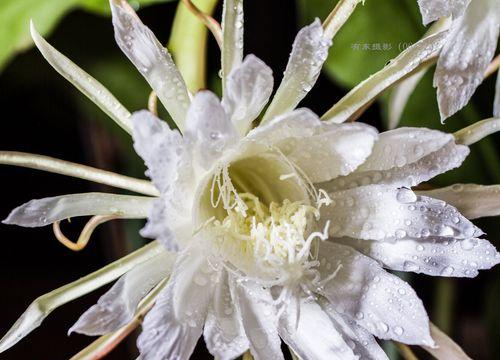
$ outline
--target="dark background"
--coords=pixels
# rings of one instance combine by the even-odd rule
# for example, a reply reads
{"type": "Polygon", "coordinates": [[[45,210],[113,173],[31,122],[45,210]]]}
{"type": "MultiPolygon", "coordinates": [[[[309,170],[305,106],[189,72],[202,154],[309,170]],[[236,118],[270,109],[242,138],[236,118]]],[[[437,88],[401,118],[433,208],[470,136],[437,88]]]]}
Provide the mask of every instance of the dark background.
{"type": "MultiPolygon", "coordinates": [[[[143,165],[130,149],[130,142],[111,121],[104,122],[93,105],[51,68],[37,51],[32,49],[16,57],[0,76],[0,99],[1,119],[0,148],[42,154],[139,177],[143,176],[143,165]]],[[[1,225],[0,278],[1,295],[0,300],[0,333],[4,334],[34,298],[95,270],[125,254],[141,241],[135,233],[142,223],[116,221],[100,226],[87,248],[76,254],[55,241],[50,227],[30,229],[1,225]]],[[[454,305],[452,335],[474,359],[495,358],[498,336],[498,309],[500,268],[482,272],[476,279],[449,280],[438,288],[434,279],[423,275],[412,277],[412,284],[424,302],[432,319],[439,296],[451,297],[454,305]]],[[[277,84],[285,67],[293,40],[298,29],[297,10],[286,0],[258,0],[245,3],[245,52],[256,54],[272,68],[277,84]]],[[[106,67],[111,63],[130,73],[137,73],[115,46],[110,19],[77,11],[64,18],[48,40],[78,64],[101,80],[91,69],[98,69],[106,77],[106,67]]],[[[107,287],[57,309],[46,319],[42,325],[16,346],[0,355],[1,359],[68,359],[93,340],[77,334],[67,337],[66,332],[84,310],[95,303],[107,287]]],[[[75,179],[27,169],[2,166],[0,170],[1,190],[0,217],[5,218],[11,209],[31,199],[80,192],[117,190],[75,179]]],[[[176,6],[175,2],[150,7],[140,11],[141,18],[157,35],[162,42],[166,43],[176,6]]],[[[346,92],[323,75],[303,104],[322,114],[346,92]]],[[[144,83],[137,74],[126,90],[134,99],[131,111],[146,106],[147,96],[144,83]]],[[[134,338],[115,349],[108,359],[136,359],[134,338]]],[[[209,73],[214,79],[218,68],[218,50],[214,41],[209,41],[209,73]]],[[[360,119],[382,129],[379,105],[375,105],[360,119]]],[[[498,226],[489,220],[477,222],[488,232],[493,243],[499,244],[498,226]]],[[[77,219],[70,224],[63,224],[64,231],[74,238],[85,222],[77,219]]],[[[210,357],[201,344],[194,358],[204,359],[210,357]]],[[[490,78],[481,92],[492,92],[493,82],[490,78]]],[[[106,85],[112,85],[114,80],[110,77],[101,81],[106,85]]]]}

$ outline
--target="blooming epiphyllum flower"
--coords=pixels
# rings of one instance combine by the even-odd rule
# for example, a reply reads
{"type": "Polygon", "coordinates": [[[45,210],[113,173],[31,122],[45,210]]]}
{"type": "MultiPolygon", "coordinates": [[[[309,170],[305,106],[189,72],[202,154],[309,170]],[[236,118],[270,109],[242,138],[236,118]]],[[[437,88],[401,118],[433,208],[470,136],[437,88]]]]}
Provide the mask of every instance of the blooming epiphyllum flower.
{"type": "Polygon", "coordinates": [[[424,24],[427,24],[442,17],[452,17],[453,19],[447,42],[441,52],[434,77],[434,86],[437,87],[439,107],[442,121],[451,116],[466,105],[483,79],[488,66],[494,55],[497,46],[500,29],[500,2],[496,0],[418,0],[424,24]]]}
{"type": "Polygon", "coordinates": [[[242,1],[225,1],[222,28],[223,100],[207,90],[191,95],[167,51],[124,1],[110,1],[117,43],[148,81],[179,128],[174,130],[147,110],[129,114],[110,93],[42,39],[32,27],[34,42],[52,65],[90,97],[133,136],[135,150],[143,158],[153,185],[147,182],[47,158],[2,152],[1,162],[34,167],[114,185],[150,196],[131,196],[93,193],[69,195],[32,201],[14,210],[4,222],[24,226],[41,226],[53,223],[60,239],[66,241],[56,224],[69,217],[94,215],[76,245],[85,243],[97,224],[113,218],[148,218],[141,235],[156,240],[121,261],[36,300],[1,341],[0,350],[5,350],[36,327],[54,308],[123,275],[98,303],[85,312],[70,331],[91,335],[111,334],[105,342],[147,310],[138,344],[142,359],[188,359],[202,333],[209,350],[216,358],[233,359],[249,349],[256,359],[281,359],[281,339],[302,359],[387,359],[374,337],[431,347],[435,346],[423,304],[409,285],[384,269],[414,272],[437,276],[472,277],[500,262],[500,256],[479,230],[460,211],[471,218],[500,214],[498,187],[463,186],[426,191],[411,188],[461,164],[469,152],[467,145],[494,131],[500,120],[492,118],[454,135],[423,128],[402,128],[380,134],[372,127],[358,123],[343,123],[348,117],[361,111],[383,87],[408,73],[443,45],[443,33],[427,37],[396,59],[389,68],[355,89],[321,120],[311,110],[296,107],[316,81],[334,35],[359,1],[341,1],[323,25],[317,20],[298,32],[282,82],[257,127],[252,126],[267,104],[273,88],[272,71],[254,55],[243,56],[242,1]]]}

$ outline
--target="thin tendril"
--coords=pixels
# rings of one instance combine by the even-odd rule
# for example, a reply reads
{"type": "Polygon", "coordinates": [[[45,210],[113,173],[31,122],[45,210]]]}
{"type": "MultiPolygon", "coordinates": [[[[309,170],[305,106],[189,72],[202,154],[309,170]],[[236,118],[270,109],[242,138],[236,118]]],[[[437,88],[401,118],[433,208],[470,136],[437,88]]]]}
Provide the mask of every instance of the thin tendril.
{"type": "Polygon", "coordinates": [[[116,219],[122,217],[115,215],[96,215],[91,218],[84,227],[76,242],[74,242],[67,238],[62,232],[60,228],[60,221],[53,222],[53,231],[56,238],[65,246],[71,250],[76,251],[80,251],[85,248],[89,241],[92,234],[97,227],[99,225],[105,222],[116,219]]]}
{"type": "Polygon", "coordinates": [[[201,10],[190,0],[182,0],[187,9],[195,15],[210,31],[214,37],[220,49],[222,49],[223,39],[222,31],[221,26],[215,19],[205,13],[201,10]]]}

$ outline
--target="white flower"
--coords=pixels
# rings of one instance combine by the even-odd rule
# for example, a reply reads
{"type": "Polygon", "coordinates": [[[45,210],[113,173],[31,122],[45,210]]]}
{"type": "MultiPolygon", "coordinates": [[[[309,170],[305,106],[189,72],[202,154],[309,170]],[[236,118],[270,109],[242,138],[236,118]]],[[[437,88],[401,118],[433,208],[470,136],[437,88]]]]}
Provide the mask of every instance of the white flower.
{"type": "MultiPolygon", "coordinates": [[[[144,160],[155,189],[144,182],[86,168],[75,168],[50,159],[13,154],[1,154],[2,162],[42,168],[130,189],[153,197],[100,194],[77,194],[32,201],[14,210],[4,222],[26,226],[42,226],[75,216],[114,216],[149,219],[141,233],[156,240],[123,261],[36,300],[0,343],[2,351],[34,329],[52,309],[124,274],[106,294],[76,322],[70,331],[93,335],[112,333],[131,321],[137,309],[156,301],[146,316],[138,343],[142,359],[188,359],[202,333],[209,350],[216,358],[232,359],[249,349],[256,359],[281,359],[281,339],[302,359],[387,359],[374,337],[433,347],[428,317],[419,298],[409,285],[383,268],[442,276],[472,277],[500,262],[500,256],[488,241],[478,238],[484,234],[445,199],[473,217],[499,215],[497,187],[479,188],[475,186],[419,192],[411,188],[461,164],[469,152],[467,145],[492,131],[490,120],[455,136],[421,128],[403,128],[379,134],[373,127],[357,123],[335,124],[344,120],[321,121],[311,110],[295,108],[316,81],[335,30],[316,21],[298,33],[283,80],[257,128],[252,125],[268,102],[273,86],[272,70],[252,54],[242,60],[242,2],[226,1],[224,8],[222,65],[224,92],[222,100],[207,90],[190,95],[169,54],[127,5],[119,0],[111,2],[116,39],[120,47],[146,78],[180,129],[174,130],[146,110],[129,115],[111,95],[33,32],[33,37],[44,55],[58,70],[89,95],[134,138],[134,148],[144,160]],[[482,207],[470,205],[483,195],[482,207]],[[93,98],[98,89],[105,96],[93,98]]],[[[397,72],[388,69],[391,82],[427,58],[442,43],[442,35],[426,39],[394,61],[397,72]]],[[[360,99],[352,96],[331,114],[356,113],[380,91],[374,77],[360,91],[367,96],[360,99]]],[[[352,12],[355,1],[342,1],[336,11],[345,22],[347,9],[352,12]]],[[[334,16],[335,29],[340,20],[334,16]]],[[[89,229],[83,239],[88,241],[89,229]]]]}
{"type": "Polygon", "coordinates": [[[442,121],[451,116],[466,105],[483,79],[487,68],[493,57],[497,46],[500,28],[500,3],[496,0],[418,0],[424,24],[427,24],[442,17],[452,16],[453,20],[447,41],[440,54],[434,78],[434,84],[437,88],[438,96],[438,102],[442,121]]]}

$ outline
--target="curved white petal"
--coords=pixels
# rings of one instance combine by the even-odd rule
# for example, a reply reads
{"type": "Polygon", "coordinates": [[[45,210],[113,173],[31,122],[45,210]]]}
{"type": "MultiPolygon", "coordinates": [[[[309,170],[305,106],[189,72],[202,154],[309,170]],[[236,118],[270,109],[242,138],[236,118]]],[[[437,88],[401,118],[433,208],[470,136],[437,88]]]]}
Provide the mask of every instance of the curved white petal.
{"type": "Polygon", "coordinates": [[[352,172],[367,159],[378,136],[377,131],[370,126],[358,123],[348,124],[327,124],[323,122],[313,113],[306,109],[299,109],[278,117],[268,124],[256,129],[248,135],[248,139],[270,146],[279,148],[282,153],[306,174],[309,179],[314,183],[326,181],[352,172]]]}
{"type": "Polygon", "coordinates": [[[342,360],[357,359],[353,352],[337,329],[334,326],[331,319],[315,301],[311,299],[301,298],[298,303],[299,309],[291,303],[287,305],[287,310],[280,319],[279,333],[284,342],[303,360],[342,360]],[[296,323],[297,311],[299,311],[299,319],[296,323]]]}
{"type": "Polygon", "coordinates": [[[413,290],[408,284],[383,270],[377,262],[359,253],[353,249],[342,245],[328,242],[320,243],[319,257],[321,265],[319,269],[322,277],[326,278],[335,271],[336,275],[317,291],[324,295],[332,304],[336,311],[352,318],[360,325],[379,338],[384,339],[391,339],[408,344],[427,345],[433,346],[433,342],[429,332],[429,321],[422,303],[413,290]]]}
{"type": "Polygon", "coordinates": [[[119,279],[108,292],[101,296],[97,303],[86,311],[70,329],[68,333],[76,332],[90,336],[101,335],[117,330],[131,321],[142,298],[157,284],[163,279],[169,275],[175,258],[175,254],[164,252],[155,257],[140,264],[128,272],[119,279]]]}
{"type": "Polygon", "coordinates": [[[361,110],[377,97],[380,93],[415,70],[423,63],[435,57],[445,42],[447,37],[447,32],[444,31],[422,39],[404,51],[381,70],[362,82],[353,89],[321,117],[322,120],[338,123],[344,122],[361,110]]]}
{"type": "Polygon", "coordinates": [[[186,115],[190,101],[187,88],[181,75],[167,50],[156,38],[150,29],[145,26],[125,0],[110,0],[116,42],[124,53],[137,68],[149,83],[168,112],[181,131],[183,130],[186,115]]]}
{"type": "Polygon", "coordinates": [[[238,137],[234,124],[230,120],[216,95],[209,91],[200,91],[194,97],[187,116],[185,136],[191,140],[195,158],[201,167],[208,168],[220,157],[228,146],[232,145],[237,141],[238,137]]]}
{"type": "Polygon", "coordinates": [[[121,127],[130,134],[132,131],[132,126],[129,118],[131,114],[105,87],[48,43],[37,31],[32,20],[30,26],[31,35],[35,44],[45,58],[54,68],[58,72],[99,107],[121,127]]]}
{"type": "Polygon", "coordinates": [[[423,196],[418,196],[409,189],[395,189],[389,186],[371,185],[329,194],[332,200],[330,205],[323,207],[321,217],[323,221],[330,220],[329,234],[333,237],[348,237],[368,240],[387,241],[394,241],[405,238],[426,238],[433,236],[455,239],[463,239],[483,235],[482,231],[459,213],[457,209],[447,204],[443,201],[423,196]]]}
{"type": "Polygon", "coordinates": [[[74,217],[96,215],[116,215],[128,218],[145,218],[152,205],[154,198],[148,197],[110,194],[104,193],[80,193],[32,200],[14,209],[3,222],[5,224],[10,224],[28,227],[37,227],[49,225],[55,222],[74,217]]]}
{"type": "MultiPolygon", "coordinates": [[[[428,151],[435,148],[431,138],[427,149],[409,140],[407,144],[388,144],[381,152],[387,151],[388,155],[386,160],[381,153],[381,157],[380,162],[376,161],[371,161],[370,158],[354,172],[346,176],[338,178],[326,183],[318,185],[327,191],[332,192],[371,184],[388,185],[395,187],[411,187],[419,184],[447,171],[460,166],[469,153],[469,148],[462,145],[458,145],[452,140],[447,143],[443,146],[435,151],[428,151]],[[394,161],[392,167],[390,161],[394,161]],[[417,155],[422,156],[419,159],[417,155]]],[[[376,144],[375,148],[381,149],[376,144]]],[[[438,143],[439,139],[433,139],[438,143]]]]}
{"type": "Polygon", "coordinates": [[[388,357],[377,342],[373,335],[365,329],[357,324],[353,319],[348,316],[337,313],[334,309],[334,306],[326,301],[321,301],[321,305],[325,311],[330,317],[336,329],[340,332],[347,343],[353,349],[353,353],[361,359],[366,360],[388,360],[388,357]]]}
{"type": "Polygon", "coordinates": [[[490,186],[471,184],[454,184],[454,185],[442,188],[424,191],[417,191],[418,194],[442,200],[455,207],[468,219],[474,219],[482,217],[496,216],[500,216],[500,185],[488,185],[490,186]]]}
{"type": "Polygon", "coordinates": [[[235,68],[239,67],[243,58],[243,43],[244,23],[243,0],[224,0],[223,7],[222,24],[223,42],[221,54],[221,60],[223,79],[223,87],[225,87],[227,78],[235,68]]]}
{"type": "Polygon", "coordinates": [[[268,101],[273,89],[273,79],[272,70],[262,61],[250,53],[240,66],[233,69],[229,75],[226,82],[226,90],[222,100],[222,104],[227,113],[240,135],[244,136],[248,131],[252,125],[252,121],[256,119],[268,101]]]}
{"type": "Polygon", "coordinates": [[[462,16],[471,0],[418,0],[419,5],[423,20],[423,24],[426,25],[433,21],[437,20],[442,17],[446,17],[451,16],[455,19],[462,16]]]}
{"type": "Polygon", "coordinates": [[[273,99],[263,118],[262,123],[263,124],[278,116],[294,109],[313,87],[321,71],[322,66],[328,55],[328,50],[331,44],[331,40],[324,36],[324,31],[320,21],[317,18],[313,23],[301,29],[295,39],[292,50],[284,75],[283,79],[273,99]]]}
{"type": "Polygon", "coordinates": [[[237,305],[243,319],[243,326],[249,341],[251,352],[255,360],[277,360],[284,359],[281,349],[281,341],[278,335],[276,312],[272,297],[269,290],[265,290],[257,284],[251,281],[236,282],[232,280],[231,285],[237,301],[237,305]]]}
{"type": "Polygon", "coordinates": [[[465,106],[469,101],[476,89],[483,80],[485,72],[496,50],[500,28],[500,12],[498,8],[498,0],[471,1],[464,15],[453,22],[449,35],[440,55],[434,77],[434,85],[437,89],[439,108],[442,122],[465,106]]]}
{"type": "Polygon", "coordinates": [[[210,300],[213,295],[213,277],[214,273],[201,249],[195,246],[191,246],[179,254],[173,269],[168,285],[159,295],[153,308],[146,316],[143,323],[143,330],[137,341],[142,360],[188,359],[201,335],[210,300]]]}
{"type": "Polygon", "coordinates": [[[204,329],[204,336],[205,342],[209,351],[216,359],[227,360],[237,358],[249,348],[249,342],[244,331],[240,312],[235,302],[235,295],[231,293],[227,272],[223,269],[219,274],[219,278],[215,287],[214,296],[208,311],[204,329]]]}
{"type": "Polygon", "coordinates": [[[414,239],[401,239],[393,243],[350,239],[340,239],[342,243],[353,247],[368,256],[380,262],[386,267],[393,270],[421,273],[434,276],[455,277],[474,277],[478,275],[478,270],[488,269],[500,263],[500,255],[492,245],[486,240],[476,238],[457,240],[445,240],[441,238],[414,239]]]}

